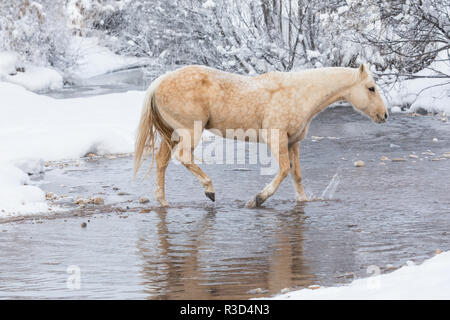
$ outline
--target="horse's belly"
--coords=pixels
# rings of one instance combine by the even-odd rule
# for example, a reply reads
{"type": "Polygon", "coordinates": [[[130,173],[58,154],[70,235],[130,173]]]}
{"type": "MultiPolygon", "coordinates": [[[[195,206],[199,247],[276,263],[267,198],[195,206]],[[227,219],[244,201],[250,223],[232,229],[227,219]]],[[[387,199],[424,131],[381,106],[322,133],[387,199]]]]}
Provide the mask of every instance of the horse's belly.
{"type": "Polygon", "coordinates": [[[252,129],[257,129],[261,127],[260,124],[259,117],[256,111],[249,107],[247,108],[235,108],[227,106],[219,109],[220,110],[215,110],[215,108],[211,108],[209,114],[209,118],[206,129],[215,128],[220,130],[233,129],[241,129],[245,130],[252,129]]]}
{"type": "Polygon", "coordinates": [[[235,115],[237,114],[228,114],[228,116],[225,120],[218,117],[211,116],[205,128],[212,132],[225,138],[239,140],[251,141],[255,140],[258,141],[260,125],[259,121],[253,116],[249,116],[244,114],[235,115]]]}

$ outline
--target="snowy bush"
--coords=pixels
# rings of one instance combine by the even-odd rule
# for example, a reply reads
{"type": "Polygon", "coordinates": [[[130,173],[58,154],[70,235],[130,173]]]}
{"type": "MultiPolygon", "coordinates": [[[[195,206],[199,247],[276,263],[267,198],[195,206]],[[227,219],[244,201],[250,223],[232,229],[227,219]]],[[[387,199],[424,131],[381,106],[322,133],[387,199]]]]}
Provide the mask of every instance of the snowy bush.
{"type": "MultiPolygon", "coordinates": [[[[63,71],[72,70],[78,53],[70,45],[74,36],[78,38],[95,37],[102,45],[119,54],[137,57],[150,57],[157,60],[153,67],[158,73],[184,64],[203,64],[230,71],[251,74],[261,73],[273,70],[288,71],[306,68],[326,66],[355,66],[363,62],[371,62],[377,70],[385,75],[411,75],[430,66],[439,54],[449,50],[450,0],[257,0],[155,0],[151,1],[135,0],[8,0],[0,3],[0,50],[17,52],[21,60],[32,62],[38,65],[48,65],[63,71]]],[[[441,69],[429,76],[449,77],[441,69]]]]}
{"type": "MultiPolygon", "coordinates": [[[[362,30],[363,43],[376,47],[382,62],[386,67],[401,74],[414,74],[430,66],[440,52],[449,52],[450,46],[450,0],[393,0],[391,1],[383,1],[383,5],[378,8],[379,19],[378,27],[371,30],[362,30]]],[[[433,70],[448,78],[450,74],[442,73],[442,70],[433,70]]],[[[373,1],[365,1],[364,3],[373,1]]]]}
{"type": "Polygon", "coordinates": [[[9,0],[0,2],[0,51],[12,51],[18,53],[22,62],[30,62],[37,65],[46,66],[51,66],[60,69],[66,68],[71,62],[71,55],[68,51],[69,38],[70,34],[65,21],[64,6],[62,1],[43,0],[38,1],[22,0],[13,1],[9,0]]]}
{"type": "Polygon", "coordinates": [[[95,31],[104,31],[106,35],[108,33],[116,30],[121,27],[123,7],[125,8],[131,0],[67,0],[66,10],[67,14],[68,24],[74,33],[79,36],[90,36],[96,33],[95,31]]]}
{"type": "MultiPolygon", "coordinates": [[[[248,73],[258,73],[274,70],[288,71],[297,68],[339,65],[353,65],[361,51],[360,46],[352,46],[345,42],[342,28],[329,29],[331,25],[327,19],[332,14],[341,14],[347,6],[345,1],[333,0],[322,1],[318,0],[265,0],[257,1],[245,0],[241,1],[229,0],[216,1],[212,0],[175,0],[148,2],[130,0],[120,15],[120,27],[109,33],[115,35],[120,44],[117,48],[120,52],[133,55],[159,57],[161,64],[170,65],[200,63],[224,69],[248,73]]],[[[354,33],[354,29],[350,28],[347,33],[354,33]]]]}

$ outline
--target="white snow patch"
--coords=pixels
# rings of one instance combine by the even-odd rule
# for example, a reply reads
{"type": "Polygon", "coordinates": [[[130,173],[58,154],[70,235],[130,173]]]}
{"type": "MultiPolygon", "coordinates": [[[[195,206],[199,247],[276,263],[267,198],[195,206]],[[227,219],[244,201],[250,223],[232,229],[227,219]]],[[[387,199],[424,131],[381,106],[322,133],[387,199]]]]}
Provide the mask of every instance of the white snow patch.
{"type": "Polygon", "coordinates": [[[355,280],[349,285],[334,287],[325,287],[313,290],[309,289],[304,289],[287,293],[273,297],[273,299],[290,299],[295,300],[304,299],[308,300],[317,299],[338,299],[342,300],[351,299],[359,299],[357,300],[369,299],[450,299],[450,251],[439,254],[419,265],[410,262],[405,266],[391,273],[374,276],[368,278],[355,280]]]}
{"type": "Polygon", "coordinates": [[[44,67],[25,66],[25,72],[18,72],[14,75],[10,75],[6,76],[4,80],[21,86],[28,90],[36,92],[42,91],[55,90],[61,89],[63,86],[63,78],[60,73],[53,69],[44,67]]]}
{"type": "Polygon", "coordinates": [[[0,82],[0,95],[2,102],[0,113],[0,216],[47,210],[43,192],[38,187],[30,186],[27,173],[34,174],[43,170],[43,161],[82,157],[88,152],[94,152],[98,154],[128,152],[132,152],[134,147],[135,131],[139,120],[144,92],[131,92],[112,94],[92,97],[60,100],[32,93],[17,85],[4,82],[0,82]]]}
{"type": "Polygon", "coordinates": [[[215,8],[216,6],[215,2],[212,0],[207,0],[202,6],[207,9],[215,8]]]}
{"type": "Polygon", "coordinates": [[[40,67],[24,64],[21,66],[25,70],[22,72],[16,70],[19,66],[19,57],[17,53],[13,52],[0,52],[0,81],[4,81],[17,84],[31,91],[37,92],[40,91],[54,90],[62,88],[63,84],[63,78],[60,73],[53,69],[45,67],[40,67]]]}
{"type": "Polygon", "coordinates": [[[30,213],[47,211],[48,207],[45,201],[45,195],[43,191],[37,187],[29,185],[30,181],[28,175],[18,168],[14,166],[0,163],[0,217],[13,216],[20,214],[28,214],[30,213]]]}
{"type": "Polygon", "coordinates": [[[99,39],[94,37],[90,38],[78,37],[73,37],[72,50],[78,57],[77,64],[70,72],[76,77],[82,79],[86,79],[127,67],[143,65],[149,63],[150,60],[146,58],[142,58],[123,56],[116,54],[109,49],[100,45],[99,43],[99,39]]]}
{"type": "Polygon", "coordinates": [[[395,106],[391,108],[390,111],[392,113],[401,113],[402,111],[400,107],[396,106],[395,106]]]}
{"type": "Polygon", "coordinates": [[[410,106],[410,111],[415,111],[420,108],[422,108],[430,112],[441,112],[447,115],[450,115],[450,80],[447,78],[427,78],[437,73],[435,70],[445,73],[443,74],[450,74],[450,63],[445,53],[441,53],[436,59],[437,61],[433,62],[430,67],[419,72],[416,75],[424,78],[419,78],[402,81],[398,83],[389,90],[390,104],[394,106],[410,106]]]}
{"type": "Polygon", "coordinates": [[[320,52],[312,50],[306,50],[306,55],[307,53],[308,60],[316,59],[320,58],[321,55],[320,52]]]}
{"type": "Polygon", "coordinates": [[[5,79],[3,78],[11,74],[15,74],[16,72],[16,68],[18,61],[18,55],[14,52],[7,51],[5,52],[0,52],[0,80],[5,79]]]}

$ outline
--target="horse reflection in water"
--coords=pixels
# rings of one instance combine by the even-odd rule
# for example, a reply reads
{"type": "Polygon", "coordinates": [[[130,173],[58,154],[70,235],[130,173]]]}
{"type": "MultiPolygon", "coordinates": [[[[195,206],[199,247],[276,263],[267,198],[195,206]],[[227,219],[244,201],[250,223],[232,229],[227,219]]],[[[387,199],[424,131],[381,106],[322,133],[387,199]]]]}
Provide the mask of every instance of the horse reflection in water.
{"type": "Polygon", "coordinates": [[[220,212],[220,207],[195,208],[196,214],[186,215],[186,207],[156,208],[159,221],[154,230],[142,230],[143,236],[139,238],[137,249],[143,260],[142,273],[143,283],[149,299],[189,299],[193,297],[197,299],[240,299],[254,297],[261,293],[268,295],[277,293],[284,288],[294,286],[304,287],[312,284],[315,278],[305,263],[303,253],[303,224],[305,217],[302,204],[295,206],[292,210],[284,211],[273,209],[264,209],[245,224],[240,228],[227,231],[225,225],[227,220],[242,219],[238,211],[244,207],[244,203],[235,207],[236,211],[220,212]],[[199,214],[197,210],[204,210],[204,214],[199,214]],[[272,221],[267,224],[267,218],[272,221]]]}

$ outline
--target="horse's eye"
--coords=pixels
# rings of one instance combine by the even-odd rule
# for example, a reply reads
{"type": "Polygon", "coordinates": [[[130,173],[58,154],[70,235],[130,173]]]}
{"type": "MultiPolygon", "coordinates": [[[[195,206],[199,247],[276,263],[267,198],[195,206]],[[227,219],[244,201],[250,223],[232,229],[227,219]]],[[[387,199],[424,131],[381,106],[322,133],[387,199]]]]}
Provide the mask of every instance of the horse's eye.
{"type": "Polygon", "coordinates": [[[375,88],[373,87],[369,87],[368,90],[372,92],[375,92],[375,88]]]}

